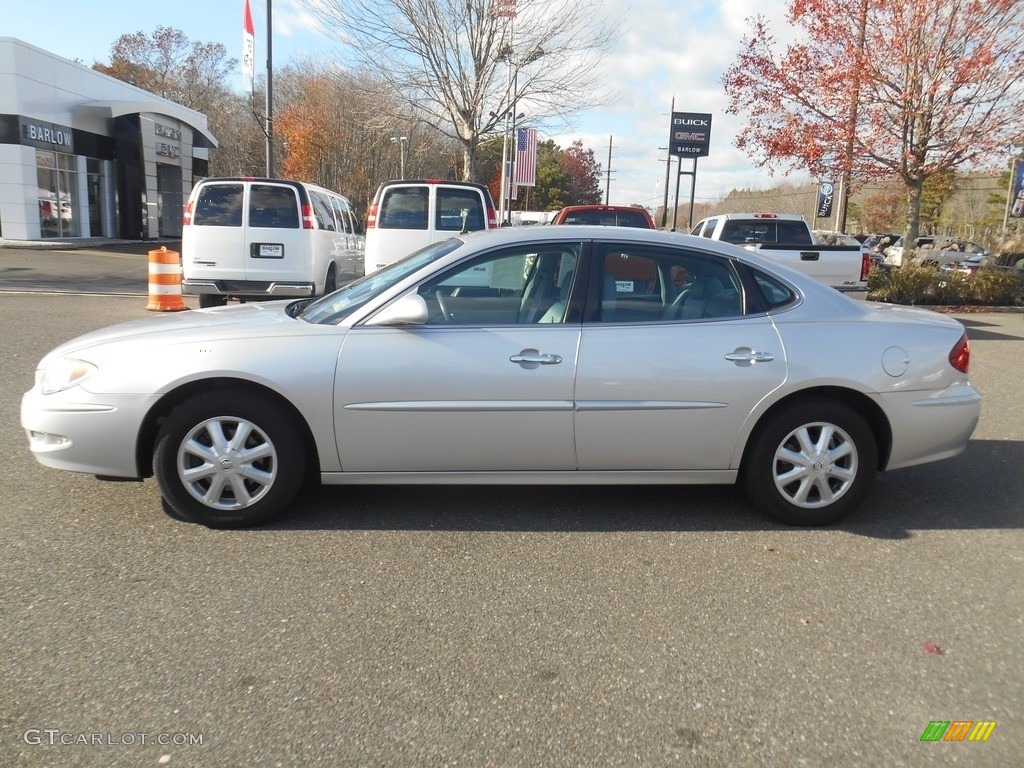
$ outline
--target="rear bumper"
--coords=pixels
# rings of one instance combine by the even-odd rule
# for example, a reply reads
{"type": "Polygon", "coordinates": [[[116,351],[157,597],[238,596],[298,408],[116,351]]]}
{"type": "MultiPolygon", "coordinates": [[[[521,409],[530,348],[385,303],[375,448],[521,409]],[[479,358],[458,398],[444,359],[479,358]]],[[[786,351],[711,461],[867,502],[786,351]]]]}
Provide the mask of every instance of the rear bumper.
{"type": "Polygon", "coordinates": [[[941,391],[927,392],[914,391],[882,394],[883,406],[890,418],[893,437],[892,451],[886,469],[898,469],[955,456],[964,451],[980,417],[981,395],[968,384],[958,384],[941,391]]]}
{"type": "Polygon", "coordinates": [[[249,296],[272,297],[307,297],[315,295],[316,286],[311,282],[255,281],[188,280],[186,280],[182,280],[182,293],[190,295],[249,296]]]}

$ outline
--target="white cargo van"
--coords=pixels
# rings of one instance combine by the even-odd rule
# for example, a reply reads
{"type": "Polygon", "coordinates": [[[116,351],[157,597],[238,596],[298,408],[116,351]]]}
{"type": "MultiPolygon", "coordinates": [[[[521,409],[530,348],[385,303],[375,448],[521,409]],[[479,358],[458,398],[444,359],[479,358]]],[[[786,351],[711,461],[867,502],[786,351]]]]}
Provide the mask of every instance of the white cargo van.
{"type": "Polygon", "coordinates": [[[362,275],[364,236],[347,197],[314,185],[292,180],[259,178],[209,178],[197,183],[190,194],[183,220],[182,245],[182,292],[199,296],[200,307],[218,306],[232,296],[241,300],[312,296],[333,291],[338,285],[362,275]]]}
{"type": "Polygon", "coordinates": [[[368,274],[434,242],[462,233],[497,227],[497,218],[492,198],[487,188],[481,184],[433,179],[384,181],[378,188],[367,217],[364,273],[368,274]]]}

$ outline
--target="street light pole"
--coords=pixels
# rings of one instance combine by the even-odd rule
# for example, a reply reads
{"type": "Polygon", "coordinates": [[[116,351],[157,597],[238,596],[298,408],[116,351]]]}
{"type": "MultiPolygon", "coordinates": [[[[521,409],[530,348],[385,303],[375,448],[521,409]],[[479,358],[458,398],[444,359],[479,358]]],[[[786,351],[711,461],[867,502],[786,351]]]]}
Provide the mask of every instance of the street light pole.
{"type": "Polygon", "coordinates": [[[400,158],[400,178],[405,180],[406,172],[405,149],[408,140],[407,136],[397,136],[391,138],[391,142],[399,144],[400,158]]]}

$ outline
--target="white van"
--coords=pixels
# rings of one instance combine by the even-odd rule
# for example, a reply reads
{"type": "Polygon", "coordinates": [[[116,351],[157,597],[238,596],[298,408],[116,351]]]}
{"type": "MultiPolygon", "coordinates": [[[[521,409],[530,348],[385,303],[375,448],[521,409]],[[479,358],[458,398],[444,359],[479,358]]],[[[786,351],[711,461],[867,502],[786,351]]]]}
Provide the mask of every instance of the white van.
{"type": "Polygon", "coordinates": [[[481,184],[433,179],[384,181],[378,188],[367,217],[364,273],[368,274],[434,242],[465,232],[497,228],[497,217],[489,190],[481,184]]]}
{"type": "Polygon", "coordinates": [[[199,296],[200,307],[219,306],[232,296],[241,300],[312,296],[330,292],[340,284],[362,275],[364,236],[347,197],[308,183],[283,179],[208,177],[193,188],[184,213],[182,239],[182,293],[199,296]]]}

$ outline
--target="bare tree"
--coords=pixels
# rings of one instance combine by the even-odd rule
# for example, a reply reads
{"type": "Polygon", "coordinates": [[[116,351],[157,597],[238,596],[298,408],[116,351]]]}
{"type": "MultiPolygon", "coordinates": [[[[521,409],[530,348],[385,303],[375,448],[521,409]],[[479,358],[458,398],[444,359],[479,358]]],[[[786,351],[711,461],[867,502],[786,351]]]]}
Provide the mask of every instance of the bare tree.
{"type": "Polygon", "coordinates": [[[567,0],[558,6],[557,18],[552,17],[552,4],[538,0],[303,0],[308,7],[321,16],[324,27],[334,32],[343,48],[342,61],[351,68],[372,71],[388,81],[396,97],[422,121],[458,142],[463,150],[462,178],[476,179],[476,149],[481,138],[501,132],[520,110],[527,111],[532,125],[558,121],[568,125],[572,113],[606,100],[596,63],[614,40],[614,27],[596,17],[594,4],[581,0],[567,0]]]}

